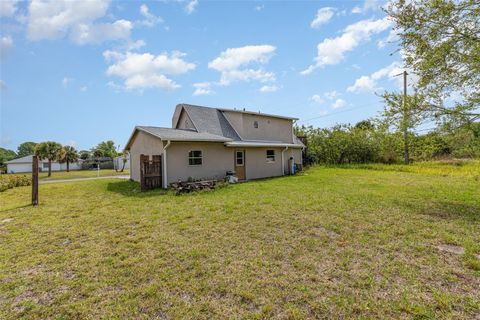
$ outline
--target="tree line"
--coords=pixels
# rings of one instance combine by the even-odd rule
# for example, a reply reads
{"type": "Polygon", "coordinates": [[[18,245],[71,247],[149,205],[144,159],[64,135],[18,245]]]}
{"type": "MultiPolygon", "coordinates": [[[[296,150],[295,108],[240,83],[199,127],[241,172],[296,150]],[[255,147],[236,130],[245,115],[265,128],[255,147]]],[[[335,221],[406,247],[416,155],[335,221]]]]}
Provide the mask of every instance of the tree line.
{"type": "MultiPolygon", "coordinates": [[[[48,176],[51,176],[51,163],[56,161],[60,163],[65,163],[67,172],[69,172],[70,164],[76,162],[80,159],[85,160],[93,160],[100,158],[108,158],[112,159],[116,157],[124,154],[116,149],[114,141],[109,140],[100,142],[94,147],[89,150],[78,150],[72,146],[64,145],[54,141],[47,141],[38,143],[32,142],[25,142],[19,145],[16,152],[8,149],[0,148],[0,168],[6,166],[6,162],[15,159],[31,155],[37,155],[41,159],[48,160],[48,176]]],[[[124,167],[120,170],[123,171],[127,159],[126,154],[123,160],[124,167]]]]}
{"type": "MultiPolygon", "coordinates": [[[[310,164],[316,163],[331,164],[364,163],[378,162],[387,164],[400,163],[404,161],[404,140],[403,133],[398,130],[393,131],[388,129],[388,125],[379,118],[359,122],[355,125],[345,124],[336,125],[331,128],[315,128],[311,126],[305,126],[295,127],[296,135],[307,137],[307,147],[305,155],[306,162],[310,164]]],[[[427,133],[408,132],[410,161],[423,161],[447,158],[480,158],[480,123],[471,124],[453,128],[447,125],[438,127],[427,133]]]]}
{"type": "Polygon", "coordinates": [[[360,122],[355,125],[343,124],[325,129],[302,126],[296,128],[296,134],[307,137],[308,145],[306,157],[310,162],[339,164],[338,163],[373,162],[395,163],[403,160],[406,164],[413,160],[429,160],[441,157],[480,158],[480,2],[472,0],[442,0],[434,1],[412,0],[391,0],[383,10],[394,23],[394,31],[398,36],[398,51],[402,56],[405,70],[404,75],[406,80],[407,71],[419,79],[411,85],[409,94],[406,85],[403,92],[390,91],[379,94],[384,104],[384,109],[376,118],[360,122]],[[422,134],[418,133],[424,124],[435,125],[433,130],[422,134]]]}

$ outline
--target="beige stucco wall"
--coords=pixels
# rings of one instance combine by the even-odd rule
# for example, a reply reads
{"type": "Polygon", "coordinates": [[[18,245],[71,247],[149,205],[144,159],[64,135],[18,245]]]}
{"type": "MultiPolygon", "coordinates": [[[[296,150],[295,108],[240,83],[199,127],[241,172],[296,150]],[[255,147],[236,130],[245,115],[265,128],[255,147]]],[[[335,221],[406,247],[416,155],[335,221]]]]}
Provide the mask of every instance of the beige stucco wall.
{"type": "Polygon", "coordinates": [[[226,176],[226,171],[233,170],[234,162],[233,149],[225,147],[223,143],[203,142],[172,142],[167,150],[167,170],[168,168],[167,179],[168,183],[176,182],[179,180],[185,181],[190,177],[197,179],[211,179],[213,178],[220,179],[226,176]],[[188,153],[193,150],[201,150],[203,159],[202,165],[194,166],[190,166],[188,160],[188,153]]]}
{"type": "Polygon", "coordinates": [[[244,140],[256,140],[279,141],[287,143],[293,143],[292,128],[292,120],[276,118],[262,115],[258,115],[235,112],[231,112],[225,111],[224,114],[227,119],[244,140]],[[256,120],[258,123],[258,128],[253,127],[256,120]]]}
{"type": "Polygon", "coordinates": [[[192,121],[188,115],[185,111],[186,110],[182,110],[182,112],[181,112],[177,126],[177,128],[182,129],[194,129],[195,131],[195,128],[192,121]]]}
{"type": "Polygon", "coordinates": [[[282,176],[281,155],[282,148],[268,148],[268,150],[275,150],[275,162],[267,163],[266,156],[266,152],[267,148],[246,148],[245,151],[246,176],[247,180],[256,179],[275,176],[282,176]]]}
{"type": "MultiPolygon", "coordinates": [[[[190,177],[201,179],[223,178],[228,170],[234,170],[234,154],[235,148],[226,148],[223,143],[205,142],[172,142],[166,151],[167,167],[167,178],[168,184],[181,180],[185,181],[190,177]],[[188,153],[192,150],[202,150],[203,162],[201,166],[190,166],[188,162],[188,153]]],[[[247,180],[278,176],[282,176],[282,152],[285,148],[243,148],[246,152],[245,159],[247,180]],[[275,150],[275,163],[267,163],[266,158],[266,149],[271,149],[275,150]]],[[[161,155],[165,142],[144,132],[139,131],[134,138],[130,150],[130,177],[135,181],[139,182],[140,178],[140,154],[155,155],[161,155]]],[[[301,149],[295,149],[289,148],[284,155],[284,169],[286,174],[288,174],[288,160],[292,155],[296,163],[301,163],[301,149]]]]}
{"type": "Polygon", "coordinates": [[[145,133],[141,131],[138,131],[135,136],[130,148],[130,178],[135,181],[140,182],[140,155],[144,154],[152,156],[153,155],[162,155],[163,145],[161,140],[149,134],[145,133]]]}

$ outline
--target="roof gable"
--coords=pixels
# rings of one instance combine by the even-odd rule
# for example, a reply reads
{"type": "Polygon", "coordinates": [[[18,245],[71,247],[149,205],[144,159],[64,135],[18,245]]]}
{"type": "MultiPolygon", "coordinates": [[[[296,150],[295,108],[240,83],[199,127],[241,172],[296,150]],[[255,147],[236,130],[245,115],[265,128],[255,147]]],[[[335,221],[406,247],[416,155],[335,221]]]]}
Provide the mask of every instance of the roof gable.
{"type": "Polygon", "coordinates": [[[206,132],[217,135],[221,136],[226,137],[233,140],[242,140],[225,117],[222,112],[217,109],[213,108],[183,104],[183,108],[187,113],[194,125],[198,132],[206,132]]]}

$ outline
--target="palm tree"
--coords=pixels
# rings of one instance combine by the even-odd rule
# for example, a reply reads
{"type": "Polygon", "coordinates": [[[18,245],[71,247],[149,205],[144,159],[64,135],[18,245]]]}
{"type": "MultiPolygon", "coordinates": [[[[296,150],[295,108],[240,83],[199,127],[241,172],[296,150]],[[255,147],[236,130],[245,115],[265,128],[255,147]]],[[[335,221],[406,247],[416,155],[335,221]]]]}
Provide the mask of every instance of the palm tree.
{"type": "MultiPolygon", "coordinates": [[[[129,153],[126,151],[119,155],[122,157],[122,167],[120,171],[120,172],[124,172],[125,167],[127,162],[128,162],[129,157],[129,153]]],[[[118,172],[118,168],[116,168],[117,173],[118,172]]],[[[116,160],[115,163],[118,163],[116,160]]]]}
{"type": "Polygon", "coordinates": [[[79,155],[77,151],[74,147],[70,146],[65,146],[61,149],[63,149],[59,154],[60,158],[60,162],[65,163],[66,163],[66,171],[69,172],[69,165],[70,163],[78,161],[79,157],[79,155]]]}
{"type": "Polygon", "coordinates": [[[36,145],[34,150],[34,154],[38,156],[39,156],[40,159],[47,159],[48,161],[48,177],[52,176],[51,175],[51,165],[52,161],[58,160],[61,156],[62,150],[62,145],[56,142],[52,141],[46,141],[48,142],[43,142],[36,145]]]}

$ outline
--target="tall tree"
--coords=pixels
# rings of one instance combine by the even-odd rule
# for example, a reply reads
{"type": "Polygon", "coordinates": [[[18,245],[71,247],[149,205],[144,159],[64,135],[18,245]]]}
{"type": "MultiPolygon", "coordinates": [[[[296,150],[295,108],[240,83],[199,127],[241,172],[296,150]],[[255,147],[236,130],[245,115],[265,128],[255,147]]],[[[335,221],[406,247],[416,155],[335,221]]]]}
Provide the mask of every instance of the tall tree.
{"type": "Polygon", "coordinates": [[[17,153],[18,157],[22,157],[31,155],[34,153],[34,149],[37,143],[33,142],[25,142],[21,144],[20,144],[17,149],[17,153]]]}
{"type": "Polygon", "coordinates": [[[48,142],[43,142],[36,145],[34,152],[34,154],[40,157],[40,159],[47,159],[49,164],[48,169],[48,175],[50,178],[51,174],[51,162],[57,160],[62,157],[62,145],[56,142],[52,141],[46,141],[48,142]]]}
{"type": "Polygon", "coordinates": [[[77,151],[74,147],[70,146],[65,146],[61,149],[64,149],[59,153],[60,159],[58,160],[62,163],[66,163],[66,171],[69,172],[69,167],[70,163],[78,161],[79,157],[79,155],[77,151]]]}
{"type": "Polygon", "coordinates": [[[111,140],[107,140],[109,141],[105,141],[101,142],[95,147],[91,150],[93,155],[96,157],[106,157],[113,158],[117,156],[118,154],[115,147],[115,143],[111,140]]]}
{"type": "Polygon", "coordinates": [[[426,107],[424,96],[416,92],[412,95],[408,95],[406,96],[402,94],[393,92],[386,92],[382,95],[385,105],[382,115],[382,119],[388,126],[392,126],[402,133],[404,138],[403,140],[404,148],[404,161],[407,165],[410,161],[409,156],[409,137],[410,131],[420,124],[421,122],[425,120],[425,115],[424,111],[426,107]]]}
{"type": "Polygon", "coordinates": [[[0,149],[0,166],[4,166],[6,162],[13,159],[17,157],[16,153],[12,150],[1,148],[0,149]]]}
{"type": "Polygon", "coordinates": [[[87,160],[91,155],[90,151],[85,150],[81,150],[79,153],[79,155],[80,159],[85,160],[87,160]]]}
{"type": "Polygon", "coordinates": [[[444,116],[449,117],[459,117],[470,122],[480,118],[480,1],[474,0],[392,0],[385,10],[395,23],[395,28],[400,38],[400,47],[404,56],[406,65],[412,69],[419,77],[418,88],[425,96],[429,114],[438,119],[444,116]]]}

